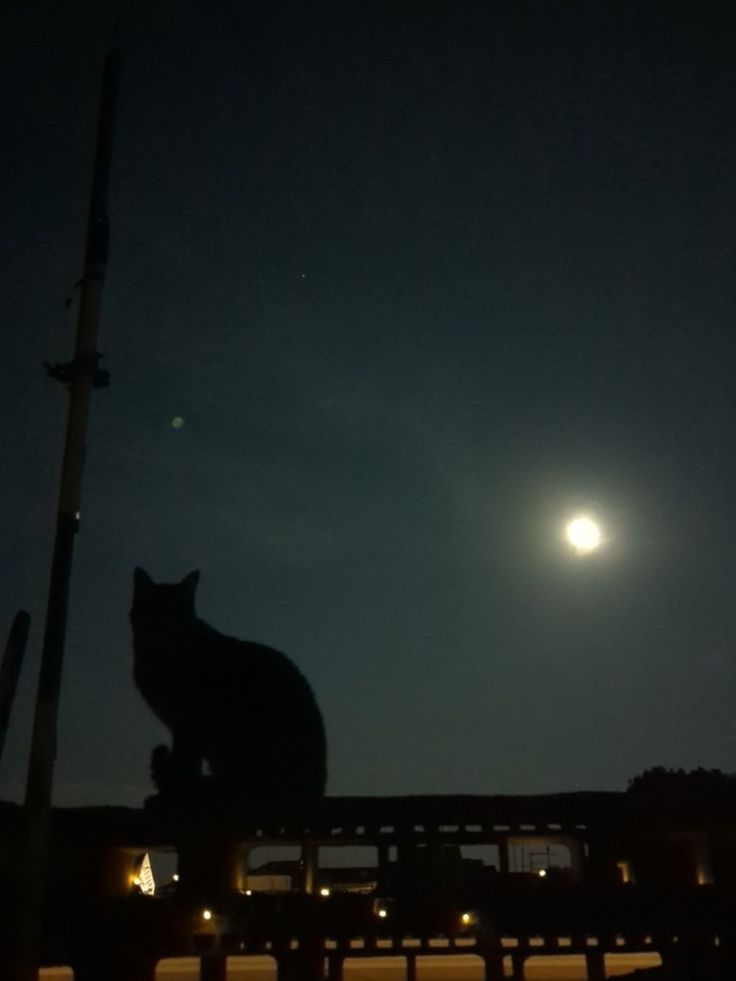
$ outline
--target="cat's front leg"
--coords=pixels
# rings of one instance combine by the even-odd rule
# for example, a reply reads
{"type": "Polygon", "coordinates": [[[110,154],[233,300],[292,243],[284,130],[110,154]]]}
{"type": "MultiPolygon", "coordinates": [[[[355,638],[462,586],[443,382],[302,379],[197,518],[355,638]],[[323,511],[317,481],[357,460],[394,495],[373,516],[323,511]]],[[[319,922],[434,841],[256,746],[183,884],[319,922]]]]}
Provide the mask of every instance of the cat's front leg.
{"type": "Polygon", "coordinates": [[[151,773],[154,784],[161,794],[180,793],[190,791],[201,781],[202,769],[202,758],[192,740],[175,736],[172,749],[162,744],[154,748],[151,759],[151,773]]]}
{"type": "Polygon", "coordinates": [[[195,785],[202,780],[203,757],[199,742],[191,733],[187,732],[174,733],[172,750],[171,751],[169,765],[172,776],[176,783],[183,787],[195,785]]]}

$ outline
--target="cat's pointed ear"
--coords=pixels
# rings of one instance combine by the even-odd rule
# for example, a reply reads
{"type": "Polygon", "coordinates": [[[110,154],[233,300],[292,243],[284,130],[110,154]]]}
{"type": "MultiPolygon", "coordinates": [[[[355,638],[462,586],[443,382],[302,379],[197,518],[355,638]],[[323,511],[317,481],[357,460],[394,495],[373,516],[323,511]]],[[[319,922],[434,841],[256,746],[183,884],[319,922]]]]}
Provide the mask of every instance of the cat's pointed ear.
{"type": "Polygon", "coordinates": [[[182,580],[180,585],[185,587],[193,594],[199,581],[200,575],[200,570],[195,570],[189,574],[182,580]]]}
{"type": "Polygon", "coordinates": [[[150,589],[154,584],[150,576],[140,567],[136,567],[134,571],[134,584],[137,589],[150,589]]]}

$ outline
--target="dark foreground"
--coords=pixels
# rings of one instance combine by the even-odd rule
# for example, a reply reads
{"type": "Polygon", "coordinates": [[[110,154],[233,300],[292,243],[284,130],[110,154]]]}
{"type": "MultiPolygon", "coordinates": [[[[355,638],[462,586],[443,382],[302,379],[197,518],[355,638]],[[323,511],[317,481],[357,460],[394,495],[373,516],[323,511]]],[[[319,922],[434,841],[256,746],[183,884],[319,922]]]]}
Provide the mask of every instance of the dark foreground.
{"type": "MultiPolygon", "coordinates": [[[[736,801],[664,803],[625,794],[570,794],[512,798],[495,797],[328,798],[302,810],[231,800],[226,808],[204,795],[187,800],[153,799],[145,809],[101,808],[55,810],[52,823],[50,881],[42,936],[44,964],[73,964],[75,981],[147,981],[196,979],[197,970],[168,960],[201,954],[209,981],[229,981],[238,976],[255,981],[323,981],[326,958],[331,981],[403,980],[416,962],[416,981],[502,981],[514,974],[515,981],[601,981],[642,969],[659,955],[668,970],[648,975],[649,981],[732,981],[736,974],[736,801]],[[139,891],[144,857],[148,852],[171,855],[180,876],[150,897],[139,891]],[[269,866],[250,858],[264,847],[296,850],[298,857],[269,866]],[[253,881],[266,870],[287,883],[260,892],[253,881]],[[354,866],[356,851],[372,855],[364,866],[354,866]],[[611,958],[624,955],[632,961],[610,970],[611,958]]],[[[19,808],[0,804],[2,893],[18,895],[24,872],[15,860],[22,823],[19,808]]],[[[0,950],[11,949],[17,923],[12,914],[0,920],[0,950]]]]}

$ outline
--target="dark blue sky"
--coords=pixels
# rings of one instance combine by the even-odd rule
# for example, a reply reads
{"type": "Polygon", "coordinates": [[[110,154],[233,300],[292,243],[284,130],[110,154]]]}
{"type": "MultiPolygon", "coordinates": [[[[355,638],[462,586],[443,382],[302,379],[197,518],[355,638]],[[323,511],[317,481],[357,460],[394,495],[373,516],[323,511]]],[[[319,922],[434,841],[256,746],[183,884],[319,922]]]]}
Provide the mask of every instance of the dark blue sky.
{"type": "MultiPolygon", "coordinates": [[[[56,798],[61,802],[140,802],[149,792],[148,751],[166,735],[133,687],[128,612],[134,565],[170,581],[200,567],[199,612],[218,629],[282,648],[301,664],[322,704],[330,739],[330,793],[509,792],[624,788],[629,777],[652,765],[736,769],[735,439],[736,15],[730,3],[419,0],[320,3],[163,1],[130,6],[120,28],[122,76],[111,195],[112,245],[99,340],[113,384],[94,398],[64,676],[56,798]],[[607,530],[607,546],[586,561],[572,555],[561,539],[564,520],[581,507],[593,509],[607,530]]],[[[44,377],[41,363],[71,357],[74,319],[63,303],[80,273],[101,65],[115,18],[104,4],[15,3],[3,29],[3,334],[0,633],[20,606],[33,614],[30,654],[0,775],[0,797],[19,795],[45,604],[65,405],[62,387],[44,377]]]]}

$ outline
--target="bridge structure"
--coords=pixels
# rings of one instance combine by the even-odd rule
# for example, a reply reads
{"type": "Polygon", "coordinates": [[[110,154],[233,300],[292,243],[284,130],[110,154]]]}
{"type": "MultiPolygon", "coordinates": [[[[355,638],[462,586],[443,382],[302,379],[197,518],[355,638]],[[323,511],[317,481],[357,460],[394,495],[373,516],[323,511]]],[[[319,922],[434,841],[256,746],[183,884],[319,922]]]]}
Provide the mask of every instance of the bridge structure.
{"type": "MultiPolygon", "coordinates": [[[[153,981],[160,959],[197,955],[202,981],[224,981],[228,956],[268,953],[275,959],[279,981],[341,981],[346,958],[403,956],[408,981],[415,979],[418,956],[471,953],[482,960],[487,981],[501,981],[506,965],[515,981],[524,981],[526,960],[549,954],[584,954],[589,981],[604,981],[606,954],[656,951],[672,977],[701,981],[733,977],[736,957],[736,804],[704,801],[666,802],[632,794],[582,793],[536,796],[331,797],[297,810],[263,802],[238,802],[203,794],[196,800],[150,799],[143,809],[108,807],[54,809],[41,954],[42,965],[71,965],[76,981],[153,981]],[[163,853],[177,866],[171,882],[147,896],[141,865],[143,855],[163,853]],[[270,859],[253,866],[256,854],[270,859]]],[[[0,960],[16,928],[13,899],[24,873],[16,858],[23,822],[22,807],[0,803],[0,865],[4,912],[0,920],[0,960]]]]}

